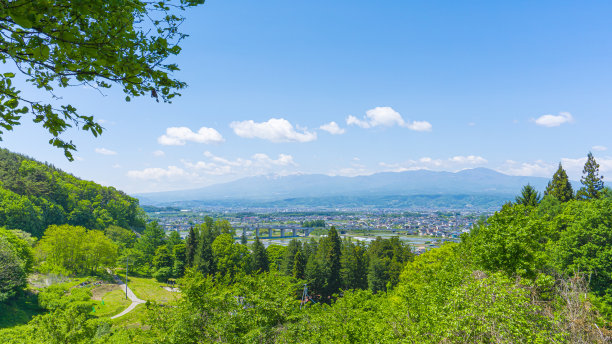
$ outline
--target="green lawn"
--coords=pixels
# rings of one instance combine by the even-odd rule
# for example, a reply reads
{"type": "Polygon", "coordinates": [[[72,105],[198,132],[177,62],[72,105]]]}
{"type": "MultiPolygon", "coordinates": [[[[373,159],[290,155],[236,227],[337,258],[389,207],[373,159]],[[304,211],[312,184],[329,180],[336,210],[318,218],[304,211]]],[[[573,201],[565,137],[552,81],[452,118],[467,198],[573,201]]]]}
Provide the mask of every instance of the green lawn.
{"type": "Polygon", "coordinates": [[[126,308],[131,304],[131,300],[126,300],[124,290],[116,289],[105,294],[102,298],[102,300],[94,300],[96,309],[93,314],[98,317],[103,317],[116,315],[122,311],[126,308]]]}
{"type": "Polygon", "coordinates": [[[25,294],[14,299],[12,299],[4,303],[0,303],[0,328],[7,328],[25,324],[31,320],[33,316],[44,313],[44,309],[41,309],[38,305],[38,299],[36,294],[29,289],[25,294]]]}
{"type": "Polygon", "coordinates": [[[175,292],[171,292],[164,289],[162,287],[167,285],[158,282],[152,278],[129,277],[128,285],[137,297],[143,300],[162,302],[167,303],[175,300],[179,298],[180,294],[175,292]]]}
{"type": "Polygon", "coordinates": [[[118,318],[111,320],[113,326],[131,328],[142,328],[144,321],[146,318],[146,309],[144,304],[139,304],[130,312],[118,318]]]}
{"type": "MultiPolygon", "coordinates": [[[[176,300],[176,299],[180,298],[180,293],[167,291],[163,287],[169,284],[157,282],[154,278],[142,277],[131,276],[130,274],[128,284],[130,288],[138,298],[149,301],[164,302],[164,303],[176,300]]],[[[120,270],[115,272],[123,282],[125,279],[125,271],[120,270]]]]}

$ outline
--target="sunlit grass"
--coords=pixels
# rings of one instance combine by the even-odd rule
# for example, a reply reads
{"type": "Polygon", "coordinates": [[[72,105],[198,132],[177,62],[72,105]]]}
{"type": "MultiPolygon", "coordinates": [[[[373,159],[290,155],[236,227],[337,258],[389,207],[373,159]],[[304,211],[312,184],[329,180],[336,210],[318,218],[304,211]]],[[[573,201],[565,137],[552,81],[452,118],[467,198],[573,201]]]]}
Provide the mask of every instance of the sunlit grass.
{"type": "Polygon", "coordinates": [[[120,289],[115,289],[103,295],[100,300],[94,300],[96,310],[92,313],[98,317],[112,316],[118,314],[126,308],[131,304],[131,300],[126,300],[125,295],[125,291],[120,289]]]}

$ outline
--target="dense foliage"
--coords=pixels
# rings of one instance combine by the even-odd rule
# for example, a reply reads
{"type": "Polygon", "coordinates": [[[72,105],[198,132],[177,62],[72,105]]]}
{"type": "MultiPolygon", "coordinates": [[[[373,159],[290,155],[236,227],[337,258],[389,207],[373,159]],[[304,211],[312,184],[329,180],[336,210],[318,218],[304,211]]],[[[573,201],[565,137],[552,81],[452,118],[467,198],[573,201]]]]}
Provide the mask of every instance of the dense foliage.
{"type": "Polygon", "coordinates": [[[112,225],[140,230],[144,227],[144,213],[140,208],[137,200],[111,187],[104,187],[92,182],[81,180],[52,166],[35,161],[24,156],[0,148],[0,226],[12,229],[20,229],[40,238],[47,226],[67,224],[93,229],[103,229],[112,225]]]}
{"type": "MultiPolygon", "coordinates": [[[[89,269],[87,253],[76,244],[80,238],[92,235],[91,241],[110,242],[121,257],[118,262],[128,261],[137,272],[165,281],[173,277],[178,279],[182,297],[170,303],[147,303],[144,327],[137,328],[114,326],[104,319],[96,319],[91,312],[91,293],[85,288],[48,287],[39,294],[39,304],[48,311],[20,328],[0,330],[0,342],[135,343],[399,343],[609,343],[612,339],[612,198],[609,192],[598,192],[597,197],[560,199],[551,191],[541,201],[528,189],[515,203],[508,203],[488,219],[478,222],[470,233],[463,235],[460,243],[447,244],[418,255],[396,237],[364,243],[341,238],[333,226],[325,236],[303,242],[293,239],[287,246],[269,245],[266,249],[258,237],[250,246],[241,244],[227,221],[208,218],[203,223],[191,229],[185,241],[175,233],[167,235],[156,222],[149,223],[140,237],[121,227],[107,227],[105,233],[80,227],[51,226],[37,245],[37,251],[48,254],[42,264],[89,269]],[[73,261],[72,253],[86,255],[73,261]]],[[[13,264],[7,275],[17,291],[23,287],[23,276],[31,253],[22,232],[0,231],[0,243],[11,243],[13,264]],[[22,273],[13,274],[15,265],[21,267],[22,273]]],[[[104,246],[89,248],[100,253],[104,246]]]]}
{"type": "Polygon", "coordinates": [[[0,303],[14,296],[26,286],[26,276],[31,271],[33,263],[33,254],[31,244],[27,239],[26,233],[0,228],[0,303]]]}

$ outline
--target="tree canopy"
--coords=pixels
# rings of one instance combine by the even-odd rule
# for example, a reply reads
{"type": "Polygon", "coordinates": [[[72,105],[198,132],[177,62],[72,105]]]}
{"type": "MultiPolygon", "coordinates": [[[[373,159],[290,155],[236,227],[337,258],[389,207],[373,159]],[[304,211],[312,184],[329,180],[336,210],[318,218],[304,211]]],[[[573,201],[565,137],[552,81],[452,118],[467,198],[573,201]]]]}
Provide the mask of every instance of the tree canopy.
{"type": "Polygon", "coordinates": [[[561,202],[566,202],[574,198],[574,194],[573,189],[566,172],[563,168],[560,162],[558,168],[554,174],[552,180],[548,184],[546,189],[544,195],[550,195],[556,198],[561,202]]]}
{"type": "Polygon", "coordinates": [[[599,176],[599,165],[596,161],[591,152],[589,152],[586,162],[583,169],[583,177],[581,178],[581,182],[583,186],[578,190],[577,195],[577,199],[590,199],[599,198],[601,192],[604,188],[603,176],[599,176]]]}

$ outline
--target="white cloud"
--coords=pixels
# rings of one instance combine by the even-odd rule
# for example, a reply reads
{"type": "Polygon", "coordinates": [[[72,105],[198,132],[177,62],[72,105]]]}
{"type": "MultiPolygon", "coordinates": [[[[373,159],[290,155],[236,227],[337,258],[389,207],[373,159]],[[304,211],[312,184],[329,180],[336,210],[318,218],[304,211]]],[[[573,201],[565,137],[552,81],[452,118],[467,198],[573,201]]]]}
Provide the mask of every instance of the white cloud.
{"type": "Polygon", "coordinates": [[[340,135],[345,133],[345,129],[339,127],[339,125],[334,121],[331,122],[320,126],[320,129],[328,132],[333,135],[340,135]]]}
{"type": "Polygon", "coordinates": [[[461,164],[466,164],[479,165],[486,164],[487,160],[485,158],[478,156],[470,155],[468,156],[457,156],[450,158],[450,161],[461,164]]]}
{"type": "Polygon", "coordinates": [[[591,148],[594,151],[606,151],[608,148],[606,146],[596,145],[591,148]]]}
{"type": "Polygon", "coordinates": [[[77,161],[84,161],[85,159],[80,156],[74,156],[74,159],[77,161]]]}
{"type": "Polygon", "coordinates": [[[511,160],[507,160],[501,167],[497,169],[499,172],[504,173],[509,175],[520,176],[527,176],[550,177],[552,176],[558,165],[552,163],[548,163],[544,161],[539,160],[532,162],[519,162],[511,160]]]}
{"type": "Polygon", "coordinates": [[[209,175],[256,175],[274,172],[279,172],[277,169],[297,166],[291,155],[283,154],[279,154],[276,160],[265,154],[261,153],[254,154],[250,159],[239,158],[232,160],[217,156],[208,151],[203,154],[207,159],[207,161],[198,161],[196,162],[182,161],[186,168],[193,171],[209,175]]]}
{"type": "Polygon", "coordinates": [[[284,154],[280,154],[276,160],[272,159],[264,153],[259,153],[252,156],[252,158],[257,162],[267,165],[288,166],[292,165],[297,166],[293,159],[291,155],[284,154]]]}
{"type": "Polygon", "coordinates": [[[106,155],[116,155],[117,153],[117,152],[104,148],[95,148],[95,152],[99,154],[106,155]]]}
{"type": "Polygon", "coordinates": [[[252,120],[242,121],[235,121],[230,124],[230,126],[238,136],[245,138],[258,138],[268,140],[274,142],[307,142],[317,140],[317,134],[314,132],[310,132],[303,128],[297,127],[295,128],[288,120],[281,118],[272,118],[267,121],[259,123],[252,120]]]}
{"type": "Polygon", "coordinates": [[[363,128],[369,128],[379,126],[392,126],[396,125],[408,128],[408,129],[416,131],[431,131],[432,125],[426,121],[416,121],[408,122],[404,120],[400,114],[390,107],[378,107],[366,111],[366,116],[362,119],[349,115],[346,120],[347,125],[356,125],[363,128]]]}
{"type": "Polygon", "coordinates": [[[157,157],[160,157],[165,156],[165,152],[161,150],[157,150],[153,152],[153,155],[157,157]]]}
{"type": "Polygon", "coordinates": [[[212,143],[220,143],[224,141],[223,137],[218,131],[213,128],[203,127],[200,128],[197,133],[193,132],[190,128],[184,127],[170,127],[166,129],[166,133],[158,138],[158,143],[165,145],[185,145],[187,141],[209,144],[212,143]]]}
{"type": "Polygon", "coordinates": [[[431,131],[432,127],[432,126],[429,122],[425,121],[412,121],[414,122],[404,124],[406,125],[404,126],[410,129],[410,130],[419,131],[431,131]]]}
{"type": "MultiPolygon", "coordinates": [[[[511,160],[507,160],[497,170],[500,172],[511,175],[522,176],[533,176],[551,178],[558,167],[558,162],[547,162],[542,160],[538,160],[530,162],[519,162],[511,160]]],[[[582,175],[582,170],[587,159],[585,156],[581,158],[561,158],[561,164],[569,176],[570,180],[579,181],[582,175]]],[[[599,171],[601,175],[606,176],[612,174],[612,158],[596,158],[596,162],[600,165],[599,171]]]]}
{"type": "Polygon", "coordinates": [[[549,115],[551,114],[544,115],[534,120],[537,125],[548,127],[555,127],[565,123],[572,123],[574,120],[572,116],[569,112],[560,112],[559,115],[549,115]]]}
{"type": "Polygon", "coordinates": [[[118,169],[122,167],[120,164],[114,164],[113,166],[112,164],[112,168],[118,169]]]}
{"type": "Polygon", "coordinates": [[[471,168],[484,165],[488,163],[487,159],[480,156],[469,155],[467,156],[456,156],[445,159],[434,159],[430,157],[423,157],[417,160],[408,160],[401,163],[394,163],[390,164],[382,162],[378,165],[383,167],[384,171],[397,172],[422,169],[431,170],[438,170],[457,171],[468,168],[471,168]]]}
{"type": "Polygon", "coordinates": [[[176,166],[168,166],[168,169],[160,168],[148,168],[141,170],[131,170],[127,172],[127,175],[132,178],[148,180],[159,180],[164,179],[182,177],[186,177],[190,175],[183,169],[176,166]]]}

